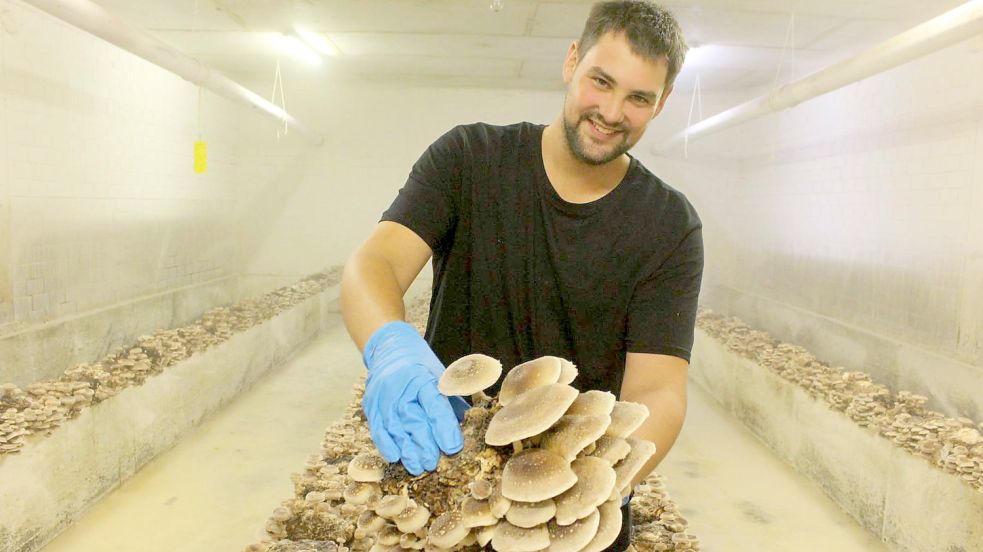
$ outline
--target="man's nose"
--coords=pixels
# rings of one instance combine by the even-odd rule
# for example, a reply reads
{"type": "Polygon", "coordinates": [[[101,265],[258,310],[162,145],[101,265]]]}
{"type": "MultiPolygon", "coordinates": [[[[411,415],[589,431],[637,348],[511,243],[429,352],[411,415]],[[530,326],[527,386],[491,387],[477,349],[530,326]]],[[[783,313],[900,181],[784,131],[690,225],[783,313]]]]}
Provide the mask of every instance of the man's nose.
{"type": "Polygon", "coordinates": [[[602,120],[602,123],[610,127],[619,127],[623,120],[623,112],[621,102],[614,98],[608,98],[607,101],[602,102],[599,108],[599,114],[602,120]]]}

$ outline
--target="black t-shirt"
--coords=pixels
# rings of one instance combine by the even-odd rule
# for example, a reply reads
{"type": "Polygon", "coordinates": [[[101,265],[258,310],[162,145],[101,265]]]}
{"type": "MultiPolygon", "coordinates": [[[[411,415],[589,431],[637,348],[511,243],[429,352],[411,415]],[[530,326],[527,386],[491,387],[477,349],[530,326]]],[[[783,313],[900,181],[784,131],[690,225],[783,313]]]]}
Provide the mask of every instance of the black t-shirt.
{"type": "Polygon", "coordinates": [[[689,360],[703,264],[702,228],[698,215],[684,196],[664,183],[633,158],[624,180],[606,196],[587,204],[573,204],[562,199],[549,182],[543,162],[541,140],[544,126],[525,123],[499,127],[481,123],[456,127],[434,142],[415,164],[404,187],[381,219],[402,224],[420,236],[433,250],[434,283],[426,339],[445,365],[469,353],[483,353],[501,360],[505,369],[546,354],[571,359],[580,371],[574,384],[579,390],[600,389],[619,395],[627,352],[660,353],[689,360]]]}

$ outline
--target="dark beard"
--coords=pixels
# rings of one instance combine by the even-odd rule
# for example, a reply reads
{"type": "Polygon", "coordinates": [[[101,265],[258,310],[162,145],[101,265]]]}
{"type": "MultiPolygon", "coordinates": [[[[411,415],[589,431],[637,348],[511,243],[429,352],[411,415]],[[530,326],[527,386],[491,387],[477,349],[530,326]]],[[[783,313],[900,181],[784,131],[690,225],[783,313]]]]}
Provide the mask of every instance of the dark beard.
{"type": "MultiPolygon", "coordinates": [[[[608,163],[616,159],[629,150],[631,146],[624,140],[609,153],[601,158],[590,157],[578,132],[578,128],[581,123],[585,121],[589,121],[591,114],[584,114],[580,118],[574,125],[571,125],[565,116],[563,120],[564,132],[569,149],[575,158],[587,164],[598,166],[608,163]]],[[[619,132],[625,132],[622,128],[619,132]]]]}

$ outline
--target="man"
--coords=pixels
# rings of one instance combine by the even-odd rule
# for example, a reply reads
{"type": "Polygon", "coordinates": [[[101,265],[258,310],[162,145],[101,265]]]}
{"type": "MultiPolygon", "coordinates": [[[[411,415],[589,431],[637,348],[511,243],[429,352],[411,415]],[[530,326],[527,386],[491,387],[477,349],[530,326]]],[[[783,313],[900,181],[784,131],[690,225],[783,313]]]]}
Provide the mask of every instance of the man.
{"type": "MultiPolygon", "coordinates": [[[[346,265],[341,296],[346,326],[362,353],[369,371],[363,403],[372,438],[386,461],[400,461],[412,475],[435,468],[440,452],[457,453],[463,445],[457,418],[467,406],[438,394],[435,384],[446,364],[469,353],[483,353],[501,360],[506,369],[545,354],[574,360],[579,369],[577,388],[610,390],[625,400],[645,404],[652,414],[634,436],[655,442],[658,450],[633,483],[645,477],[670,449],[681,427],[686,407],[686,381],[703,261],[701,222],[688,201],[627,154],[664,106],[687,50],[676,21],[667,10],[641,0],[595,4],[580,40],[571,45],[562,67],[567,93],[561,115],[547,127],[526,123],[502,127],[480,124],[456,127],[432,144],[414,166],[406,184],[367,241],[361,245],[346,265]],[[432,256],[434,271],[433,297],[425,341],[404,320],[404,291],[432,256]]],[[[627,546],[629,518],[613,549],[622,550],[627,546]]]]}

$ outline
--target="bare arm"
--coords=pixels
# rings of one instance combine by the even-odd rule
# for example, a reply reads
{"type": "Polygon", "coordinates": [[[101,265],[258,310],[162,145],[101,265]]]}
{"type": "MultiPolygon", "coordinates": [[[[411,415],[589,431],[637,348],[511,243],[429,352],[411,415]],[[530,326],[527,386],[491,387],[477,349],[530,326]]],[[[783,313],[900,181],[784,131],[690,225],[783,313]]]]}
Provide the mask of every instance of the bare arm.
{"type": "Polygon", "coordinates": [[[674,443],[681,429],[685,416],[687,404],[687,382],[688,362],[681,358],[665,355],[628,352],[625,373],[621,390],[621,400],[645,404],[651,413],[644,423],[633,433],[633,437],[655,442],[657,451],[638,473],[632,483],[632,487],[645,479],[666,455],[674,443]]]}
{"type": "Polygon", "coordinates": [[[388,322],[405,319],[403,297],[407,289],[432,255],[432,251],[423,239],[406,227],[395,222],[384,221],[379,223],[370,236],[353,254],[346,264],[342,278],[340,299],[343,318],[348,331],[359,350],[363,350],[370,336],[380,327],[388,322]]]}

